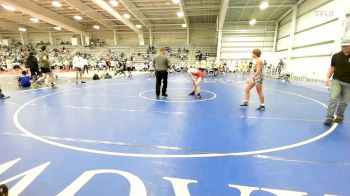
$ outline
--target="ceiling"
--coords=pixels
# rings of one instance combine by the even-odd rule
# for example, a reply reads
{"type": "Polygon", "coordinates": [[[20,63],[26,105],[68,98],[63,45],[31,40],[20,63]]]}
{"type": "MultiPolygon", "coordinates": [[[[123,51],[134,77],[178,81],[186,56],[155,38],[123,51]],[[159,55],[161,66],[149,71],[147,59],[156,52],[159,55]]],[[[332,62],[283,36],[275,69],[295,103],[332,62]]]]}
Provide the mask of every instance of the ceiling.
{"type": "Polygon", "coordinates": [[[242,23],[247,24],[252,19],[256,19],[258,24],[275,23],[278,19],[295,5],[299,0],[268,0],[270,6],[265,10],[260,10],[259,6],[262,1],[260,0],[234,0],[230,2],[225,21],[226,24],[234,23],[234,24],[238,23],[242,23]]]}
{"type": "MultiPolygon", "coordinates": [[[[14,12],[8,11],[0,7],[0,32],[5,33],[18,32],[18,28],[9,28],[9,24],[14,27],[25,27],[28,32],[43,32],[54,31],[53,27],[58,26],[50,20],[60,19],[70,25],[86,32],[108,30],[115,30],[119,32],[132,32],[132,28],[111,14],[96,3],[97,0],[58,0],[62,5],[62,7],[52,7],[52,0],[0,0],[0,5],[9,2],[19,2],[18,4],[28,1],[28,5],[34,5],[25,8],[30,11],[32,7],[37,7],[41,15],[49,12],[50,21],[41,20],[38,24],[29,20],[33,13],[18,9],[14,12]],[[82,20],[77,22],[73,17],[77,15],[81,16],[82,20]],[[100,25],[100,30],[93,29],[94,25],[100,25]]],[[[186,22],[191,29],[198,24],[208,24],[212,25],[216,24],[220,12],[221,0],[181,0],[179,4],[175,4],[170,0],[118,0],[119,4],[117,7],[110,7],[115,11],[122,15],[128,13],[132,17],[127,21],[134,25],[138,24],[142,25],[141,30],[146,31],[152,29],[155,31],[163,29],[172,30],[186,30],[181,25],[186,22]],[[184,17],[178,17],[176,13],[183,10],[184,17]]],[[[291,8],[298,0],[268,0],[270,6],[265,10],[260,10],[259,7],[261,0],[230,0],[228,6],[225,20],[225,24],[238,23],[247,23],[250,19],[255,18],[258,22],[271,22],[275,21],[291,8]]],[[[63,31],[73,31],[72,29],[68,29],[63,27],[63,31]]],[[[109,1],[105,0],[106,4],[109,1]]]]}

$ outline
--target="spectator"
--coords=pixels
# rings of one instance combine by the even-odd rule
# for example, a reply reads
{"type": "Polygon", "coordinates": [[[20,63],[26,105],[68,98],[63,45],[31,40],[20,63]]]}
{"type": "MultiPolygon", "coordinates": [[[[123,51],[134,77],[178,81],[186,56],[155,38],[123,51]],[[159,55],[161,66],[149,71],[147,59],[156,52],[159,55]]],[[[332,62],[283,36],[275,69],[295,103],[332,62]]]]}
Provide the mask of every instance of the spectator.
{"type": "Polygon", "coordinates": [[[18,78],[18,82],[19,86],[23,88],[27,88],[31,86],[30,78],[31,77],[27,76],[27,72],[26,71],[22,71],[22,75],[18,78]]]}
{"type": "Polygon", "coordinates": [[[277,74],[280,75],[284,66],[284,63],[282,59],[280,59],[280,60],[277,67],[277,74]]]}
{"type": "Polygon", "coordinates": [[[111,64],[112,70],[116,70],[117,66],[117,62],[115,58],[111,58],[111,64]]]}
{"type": "Polygon", "coordinates": [[[132,64],[133,66],[132,58],[128,59],[127,59],[126,63],[126,67],[128,72],[128,77],[132,77],[132,64]]]}
{"type": "Polygon", "coordinates": [[[83,60],[82,58],[83,70],[83,74],[85,73],[85,69],[88,75],[89,72],[89,65],[87,57],[87,56],[85,53],[83,60]]]}
{"type": "Polygon", "coordinates": [[[64,68],[65,70],[69,70],[70,68],[69,69],[70,62],[68,58],[66,58],[64,62],[64,68]]]}
{"type": "Polygon", "coordinates": [[[0,99],[4,99],[9,98],[9,96],[5,96],[2,91],[1,86],[0,88],[0,99]]]}
{"type": "Polygon", "coordinates": [[[87,82],[83,81],[82,77],[83,73],[83,59],[80,54],[81,53],[77,52],[73,59],[73,66],[76,72],[76,84],[80,83],[79,82],[79,77],[82,84],[87,82]]]}

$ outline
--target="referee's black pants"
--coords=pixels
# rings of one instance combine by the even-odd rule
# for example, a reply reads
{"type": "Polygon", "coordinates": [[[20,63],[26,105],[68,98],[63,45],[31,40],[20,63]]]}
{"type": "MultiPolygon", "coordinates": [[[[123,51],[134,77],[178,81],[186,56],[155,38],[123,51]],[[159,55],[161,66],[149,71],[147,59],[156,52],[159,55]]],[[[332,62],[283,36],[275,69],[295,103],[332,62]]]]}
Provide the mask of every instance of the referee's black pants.
{"type": "Polygon", "coordinates": [[[160,94],[160,90],[162,79],[163,81],[162,92],[162,96],[163,95],[167,93],[168,74],[168,72],[166,71],[156,71],[155,76],[156,74],[156,95],[159,96],[160,94]]]}

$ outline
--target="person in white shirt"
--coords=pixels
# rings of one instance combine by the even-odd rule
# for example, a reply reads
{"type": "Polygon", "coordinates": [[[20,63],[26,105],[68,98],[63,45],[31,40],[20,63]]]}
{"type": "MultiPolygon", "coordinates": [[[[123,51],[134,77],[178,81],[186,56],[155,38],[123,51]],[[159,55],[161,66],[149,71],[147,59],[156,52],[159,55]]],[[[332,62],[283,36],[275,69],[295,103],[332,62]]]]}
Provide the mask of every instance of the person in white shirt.
{"type": "Polygon", "coordinates": [[[126,63],[126,67],[129,75],[128,76],[128,77],[132,77],[132,74],[131,70],[132,72],[132,67],[133,63],[131,58],[129,59],[127,59],[126,63]]]}
{"type": "Polygon", "coordinates": [[[64,68],[65,70],[69,70],[69,63],[70,63],[68,59],[66,58],[64,62],[64,68]]]}
{"type": "Polygon", "coordinates": [[[89,65],[87,56],[85,53],[83,60],[82,58],[83,69],[83,73],[84,75],[86,69],[88,75],[89,72],[89,68],[88,65],[89,65]]]}
{"type": "Polygon", "coordinates": [[[74,55],[73,62],[73,66],[76,72],[76,84],[78,84],[79,78],[80,75],[80,79],[81,83],[86,83],[86,82],[82,80],[83,70],[83,59],[80,54],[79,52],[75,54],[77,55],[75,57],[74,55]]]}
{"type": "Polygon", "coordinates": [[[155,78],[155,70],[154,66],[153,61],[150,61],[148,67],[149,65],[149,73],[150,71],[149,79],[155,78]]]}
{"type": "Polygon", "coordinates": [[[105,66],[106,62],[104,59],[100,59],[100,61],[98,63],[98,71],[103,70],[105,66]]]}
{"type": "Polygon", "coordinates": [[[117,62],[116,59],[112,58],[111,60],[111,64],[112,70],[115,70],[117,66],[117,62]]]}
{"type": "Polygon", "coordinates": [[[94,71],[96,68],[96,61],[93,59],[91,59],[89,63],[90,63],[90,65],[94,71]]]}
{"type": "Polygon", "coordinates": [[[181,72],[183,70],[185,66],[185,62],[183,61],[181,61],[180,66],[181,72]]]}

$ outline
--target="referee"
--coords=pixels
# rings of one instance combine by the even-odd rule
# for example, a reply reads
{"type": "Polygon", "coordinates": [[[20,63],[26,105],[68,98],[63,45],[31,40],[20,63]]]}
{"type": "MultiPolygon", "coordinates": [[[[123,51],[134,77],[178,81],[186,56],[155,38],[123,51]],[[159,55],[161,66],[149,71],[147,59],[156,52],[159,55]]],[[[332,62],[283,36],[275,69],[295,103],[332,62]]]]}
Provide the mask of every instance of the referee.
{"type": "Polygon", "coordinates": [[[158,100],[159,98],[160,94],[160,90],[162,79],[163,81],[162,92],[162,96],[166,97],[168,96],[167,93],[168,73],[168,69],[170,66],[170,61],[165,55],[166,48],[160,48],[159,53],[154,57],[153,62],[154,67],[155,65],[156,77],[156,94],[158,100]]]}
{"type": "Polygon", "coordinates": [[[324,123],[325,125],[329,126],[335,123],[339,124],[343,123],[344,115],[346,109],[349,103],[350,99],[350,37],[343,39],[341,45],[343,50],[333,55],[331,62],[331,66],[329,69],[327,76],[326,85],[330,87],[330,96],[328,105],[327,118],[324,123]],[[333,75],[333,81],[330,80],[333,75]],[[336,118],[334,119],[335,114],[336,118]]]}

